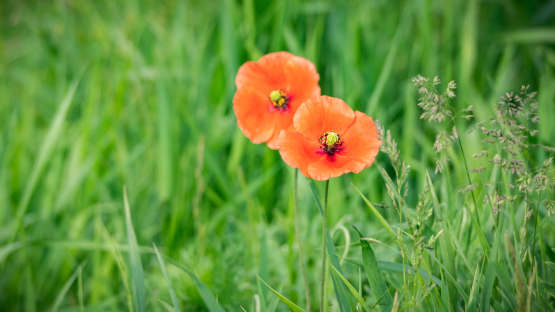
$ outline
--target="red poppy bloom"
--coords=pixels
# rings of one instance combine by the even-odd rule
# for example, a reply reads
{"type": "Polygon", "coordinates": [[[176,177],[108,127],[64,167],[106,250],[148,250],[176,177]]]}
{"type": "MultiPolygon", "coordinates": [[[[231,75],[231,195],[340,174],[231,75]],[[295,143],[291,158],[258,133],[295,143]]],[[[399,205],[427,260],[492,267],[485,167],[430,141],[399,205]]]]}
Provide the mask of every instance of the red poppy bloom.
{"type": "Polygon", "coordinates": [[[247,62],[241,66],[237,74],[235,82],[238,89],[233,99],[234,109],[240,130],[255,144],[266,142],[269,148],[278,149],[278,138],[281,131],[291,126],[293,117],[297,109],[305,100],[320,94],[319,82],[319,75],[311,62],[305,59],[286,52],[277,52],[266,55],[256,62],[247,62]]]}
{"type": "Polygon", "coordinates": [[[381,143],[379,139],[376,127],[371,117],[359,111],[354,112],[345,102],[340,99],[326,96],[320,96],[307,100],[298,110],[293,121],[293,126],[283,132],[280,136],[280,153],[284,161],[289,165],[300,170],[304,176],[317,180],[326,180],[350,172],[358,173],[372,164],[379,150],[381,143]]]}

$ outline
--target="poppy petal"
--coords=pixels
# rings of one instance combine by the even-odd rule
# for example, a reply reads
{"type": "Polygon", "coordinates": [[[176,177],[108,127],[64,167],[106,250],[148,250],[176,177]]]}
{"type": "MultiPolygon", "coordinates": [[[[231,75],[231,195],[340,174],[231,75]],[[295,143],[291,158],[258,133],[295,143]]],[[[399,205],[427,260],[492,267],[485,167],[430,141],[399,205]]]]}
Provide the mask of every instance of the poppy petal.
{"type": "Polygon", "coordinates": [[[317,139],[327,131],[334,131],[341,134],[351,126],[355,118],[353,110],[342,100],[336,98],[325,96],[320,96],[307,100],[298,110],[294,117],[293,121],[295,129],[307,137],[317,139]]]}
{"type": "Polygon", "coordinates": [[[235,82],[237,89],[247,86],[255,87],[262,92],[269,94],[272,90],[283,88],[287,85],[287,78],[288,64],[291,63],[295,64],[294,59],[303,59],[287,52],[275,52],[264,55],[256,62],[246,62],[240,67],[236,76],[235,82]]]}
{"type": "Polygon", "coordinates": [[[243,64],[239,69],[235,79],[235,83],[238,90],[244,86],[249,86],[254,87],[263,91],[271,92],[271,82],[266,71],[266,69],[257,62],[250,61],[243,64]]]}
{"type": "Polygon", "coordinates": [[[323,181],[328,180],[331,178],[337,177],[343,174],[350,172],[349,168],[353,164],[346,159],[335,156],[333,157],[324,157],[315,162],[308,165],[308,176],[313,179],[323,181]]]}
{"type": "Polygon", "coordinates": [[[296,110],[304,101],[320,94],[321,90],[318,84],[320,78],[313,63],[301,57],[294,56],[285,64],[286,81],[285,92],[290,96],[291,100],[290,105],[292,110],[296,110]]]}
{"type": "Polygon", "coordinates": [[[236,93],[233,100],[233,106],[237,119],[238,125],[245,135],[256,144],[266,142],[274,135],[275,121],[270,110],[270,104],[267,97],[261,91],[249,87],[245,87],[239,89],[236,93]]]}
{"type": "Polygon", "coordinates": [[[267,141],[267,146],[272,149],[279,149],[280,147],[279,143],[280,139],[280,135],[283,131],[291,126],[292,121],[294,113],[292,109],[284,112],[276,112],[274,115],[274,132],[271,138],[267,141]]]}
{"type": "Polygon", "coordinates": [[[268,78],[269,82],[275,85],[282,85],[284,88],[287,77],[287,64],[292,60],[298,57],[288,52],[274,52],[265,55],[259,59],[258,63],[264,70],[268,78]]]}
{"type": "Polygon", "coordinates": [[[376,156],[378,154],[381,143],[378,137],[377,129],[371,117],[361,112],[357,111],[355,121],[351,127],[346,131],[342,137],[345,143],[343,151],[338,155],[338,159],[343,157],[351,160],[354,164],[351,169],[353,172],[357,173],[368,167],[373,163],[376,156]]]}
{"type": "Polygon", "coordinates": [[[319,144],[317,141],[308,139],[291,127],[290,129],[283,130],[279,138],[280,152],[281,156],[285,163],[294,168],[299,168],[302,174],[309,177],[308,168],[309,164],[313,163],[324,157],[322,154],[318,153],[319,148],[319,144]]]}

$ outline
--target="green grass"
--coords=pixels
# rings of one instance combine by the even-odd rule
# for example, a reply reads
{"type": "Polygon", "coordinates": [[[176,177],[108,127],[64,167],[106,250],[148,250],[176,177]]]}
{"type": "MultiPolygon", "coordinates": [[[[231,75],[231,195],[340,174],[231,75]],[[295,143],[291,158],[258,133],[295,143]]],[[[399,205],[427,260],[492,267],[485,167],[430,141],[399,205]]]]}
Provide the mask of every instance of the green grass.
{"type": "MultiPolygon", "coordinates": [[[[348,104],[380,121],[399,144],[401,160],[410,165],[407,196],[388,196],[387,175],[396,188],[395,172],[388,156],[381,152],[373,166],[357,175],[349,174],[330,181],[328,224],[333,243],[327,246],[331,260],[327,293],[329,312],[366,303],[366,310],[425,311],[552,311],[555,307],[555,219],[549,207],[535,205],[533,217],[525,223],[526,201],[520,200],[504,206],[497,219],[482,200],[490,184],[508,192],[515,181],[489,162],[470,156],[485,149],[492,154],[499,151],[499,144],[485,144],[478,132],[469,132],[478,122],[491,119],[498,97],[527,83],[538,92],[540,119],[536,144],[555,145],[555,8],[550,2],[454,0],[444,1],[258,1],[67,1],[29,2],[9,0],[0,2],[0,307],[7,311],[223,311],[288,311],[278,294],[299,310],[305,308],[305,294],[295,234],[295,209],[292,190],[294,171],[282,162],[278,153],[248,141],[237,128],[231,102],[235,91],[234,76],[242,63],[273,51],[286,50],[313,60],[320,74],[323,94],[344,98],[348,104]],[[485,172],[472,174],[477,201],[457,191],[468,185],[463,156],[455,143],[446,150],[451,163],[442,174],[433,173],[437,153],[432,149],[437,128],[420,119],[416,91],[410,79],[418,74],[457,81],[456,109],[474,105],[476,120],[456,123],[469,168],[486,167],[485,172]],[[416,220],[422,220],[419,238],[436,240],[424,248],[407,234],[416,220]],[[419,208],[419,194],[426,197],[426,204],[419,208]]],[[[300,232],[306,264],[312,310],[318,311],[321,263],[321,217],[308,179],[299,177],[300,232]]],[[[537,166],[554,153],[534,147],[524,153],[530,167],[537,166]]],[[[323,194],[323,183],[316,183],[317,191],[323,194]]],[[[548,176],[554,178],[552,164],[548,176]]]]}

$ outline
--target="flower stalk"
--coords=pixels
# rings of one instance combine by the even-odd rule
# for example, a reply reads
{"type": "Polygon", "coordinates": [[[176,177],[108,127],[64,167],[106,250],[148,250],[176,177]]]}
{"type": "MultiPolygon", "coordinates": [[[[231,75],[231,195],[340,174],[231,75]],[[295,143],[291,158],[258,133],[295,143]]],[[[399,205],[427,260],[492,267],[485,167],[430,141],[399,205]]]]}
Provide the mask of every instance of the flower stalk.
{"type": "Polygon", "coordinates": [[[327,219],[328,194],[329,185],[329,180],[325,181],[324,202],[322,220],[322,259],[321,282],[321,287],[320,310],[325,312],[325,299],[326,279],[327,257],[326,247],[327,219]]]}
{"type": "Polygon", "coordinates": [[[300,236],[299,216],[298,203],[298,169],[295,169],[294,178],[294,184],[293,189],[294,201],[295,223],[295,230],[297,243],[299,251],[299,260],[303,282],[304,283],[306,304],[306,311],[310,311],[311,305],[309,284],[305,264],[303,248],[300,236]]]}

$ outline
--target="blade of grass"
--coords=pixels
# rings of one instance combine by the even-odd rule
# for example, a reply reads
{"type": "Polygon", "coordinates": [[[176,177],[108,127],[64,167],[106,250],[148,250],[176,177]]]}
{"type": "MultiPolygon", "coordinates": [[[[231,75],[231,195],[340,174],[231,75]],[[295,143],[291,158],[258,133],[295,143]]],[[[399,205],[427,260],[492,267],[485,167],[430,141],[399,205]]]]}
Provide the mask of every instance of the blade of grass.
{"type": "Polygon", "coordinates": [[[141,312],[146,311],[146,292],[144,282],[144,274],[139,251],[138,245],[132,223],[130,209],[126,190],[124,186],[123,191],[125,214],[126,226],[129,250],[130,273],[131,281],[131,287],[134,300],[135,310],[141,312]]]}
{"type": "Polygon", "coordinates": [[[466,301],[468,301],[468,295],[461,286],[460,284],[447,269],[444,264],[441,263],[435,256],[432,252],[428,250],[428,254],[432,260],[440,266],[444,271],[447,278],[454,286],[460,296],[466,301]]]}
{"type": "Polygon", "coordinates": [[[307,33],[308,39],[306,40],[305,49],[307,58],[311,60],[317,60],[319,56],[320,51],[319,50],[321,43],[322,34],[324,29],[324,19],[322,16],[318,16],[314,26],[311,29],[311,33],[308,35],[307,33]]]}
{"type": "Polygon", "coordinates": [[[522,273],[520,261],[519,257],[516,252],[512,242],[508,234],[505,234],[506,245],[510,255],[513,262],[514,276],[514,281],[516,292],[516,300],[518,307],[518,311],[525,311],[526,302],[525,301],[526,293],[525,278],[523,273],[522,273]]]}
{"type": "Polygon", "coordinates": [[[82,270],[82,266],[81,268],[78,272],[78,295],[79,311],[85,311],[84,304],[84,296],[83,285],[82,270]]]}
{"type": "Polygon", "coordinates": [[[555,43],[555,28],[532,28],[530,29],[525,29],[509,32],[503,35],[503,39],[507,42],[511,42],[527,44],[542,44],[555,43]]]}
{"type": "Polygon", "coordinates": [[[3,263],[6,258],[13,252],[19,249],[24,245],[23,243],[18,241],[19,242],[13,242],[0,247],[0,263],[3,263]]]}
{"type": "Polygon", "coordinates": [[[485,312],[490,310],[490,302],[493,289],[496,276],[495,277],[496,264],[490,260],[488,261],[485,273],[485,280],[481,290],[482,298],[481,311],[485,312]]]}
{"type": "Polygon", "coordinates": [[[331,266],[332,270],[333,273],[338,275],[338,276],[342,281],[355,299],[358,301],[362,308],[366,311],[370,311],[368,307],[367,308],[366,303],[362,297],[350,282],[333,266],[331,266]]]}
{"type": "MultiPolygon", "coordinates": [[[[368,102],[366,109],[366,113],[372,114],[374,111],[380,99],[386,84],[392,71],[397,51],[399,40],[401,38],[401,34],[406,24],[409,20],[409,14],[403,14],[392,41],[381,71],[371,96],[368,102]]],[[[406,9],[405,12],[409,12],[406,9]]]]}
{"type": "Polygon", "coordinates": [[[159,82],[157,87],[158,91],[158,115],[158,140],[157,153],[158,159],[157,163],[158,168],[157,173],[158,173],[157,180],[158,192],[161,200],[167,200],[170,195],[172,183],[172,174],[174,171],[172,167],[171,146],[171,114],[172,116],[171,108],[168,102],[168,96],[166,90],[165,82],[163,80],[159,82]]]}
{"type": "Polygon", "coordinates": [[[254,8],[253,0],[247,0],[242,4],[243,11],[245,30],[245,47],[249,55],[249,58],[253,60],[261,58],[261,53],[256,46],[255,40],[256,36],[256,27],[255,16],[256,16],[254,8]]]}
{"type": "Polygon", "coordinates": [[[210,312],[226,312],[223,308],[218,302],[216,298],[207,286],[191,271],[185,268],[179,264],[174,261],[170,261],[170,263],[178,268],[188,275],[193,281],[203,300],[207,307],[210,312]]]}
{"type": "Polygon", "coordinates": [[[469,1],[465,13],[464,11],[463,26],[459,29],[461,30],[460,39],[461,56],[460,57],[460,77],[459,81],[461,86],[460,94],[464,95],[466,91],[472,94],[470,91],[471,83],[471,76],[474,70],[476,61],[477,31],[479,28],[478,18],[479,4],[477,0],[469,1]]]}
{"type": "MultiPolygon", "coordinates": [[[[259,258],[260,256],[259,264],[258,275],[264,279],[268,277],[268,259],[267,244],[266,233],[262,231],[260,241],[260,245],[259,258]]],[[[261,284],[260,279],[257,279],[257,284],[259,293],[260,301],[262,307],[266,308],[267,302],[267,292],[264,287],[263,289],[261,284]]]]}
{"type": "Polygon", "coordinates": [[[15,228],[13,232],[11,242],[15,239],[21,227],[22,220],[41,173],[45,166],[54,148],[55,143],[60,135],[64,121],[78,85],[80,79],[76,79],[70,86],[54,117],[40,148],[29,179],[25,187],[22,198],[17,209],[15,221],[15,228]]]}
{"type": "Polygon", "coordinates": [[[374,206],[362,193],[353,183],[352,185],[354,188],[359,194],[363,200],[370,210],[378,220],[391,235],[395,238],[397,238],[396,234],[394,232],[389,224],[385,219],[374,206]]]}
{"type": "Polygon", "coordinates": [[[295,312],[304,312],[305,310],[300,307],[284,296],[283,295],[273,288],[261,278],[261,277],[257,275],[258,280],[259,280],[284,303],[287,304],[290,309],[295,312]]]}
{"type": "MultiPolygon", "coordinates": [[[[127,270],[121,253],[123,245],[122,246],[118,246],[113,238],[108,231],[103,223],[100,219],[97,219],[98,225],[97,225],[103,235],[108,242],[106,247],[111,253],[114,259],[119,270],[120,276],[123,283],[124,288],[125,292],[129,311],[133,311],[133,297],[129,283],[130,283],[128,276],[127,270]]],[[[127,253],[130,249],[125,246],[127,249],[127,253]]],[[[57,246],[54,243],[53,246],[57,246]]]]}
{"type": "Polygon", "coordinates": [[[50,311],[58,311],[62,303],[62,302],[73,283],[77,277],[79,273],[82,270],[83,264],[80,264],[74,272],[66,282],[58,294],[50,311]]]}
{"type": "Polygon", "coordinates": [[[497,260],[498,256],[498,250],[502,242],[500,238],[502,237],[502,231],[499,226],[496,231],[494,241],[492,245],[495,247],[491,249],[491,254],[488,260],[487,258],[486,260],[484,278],[481,291],[481,311],[486,312],[490,310],[490,303],[493,292],[495,281],[497,278],[497,274],[498,264],[497,260]]]}
{"type": "Polygon", "coordinates": [[[469,298],[467,306],[465,310],[468,311],[476,311],[476,307],[477,301],[476,293],[478,288],[478,282],[481,275],[481,272],[479,264],[477,264],[476,267],[472,284],[470,291],[469,298]]]}
{"type": "Polygon", "coordinates": [[[176,310],[170,305],[166,302],[160,299],[157,300],[167,311],[172,312],[176,310]]]}
{"type": "MultiPolygon", "coordinates": [[[[240,42],[236,38],[235,23],[234,25],[235,11],[234,2],[230,0],[224,0],[222,5],[223,5],[220,16],[220,30],[221,34],[220,40],[223,47],[222,59],[224,60],[225,70],[227,77],[234,77],[237,69],[237,53],[236,42],[240,42]]],[[[227,79],[226,92],[228,98],[231,98],[234,87],[234,79],[227,79]]]]}
{"type": "Polygon", "coordinates": [[[375,255],[371,246],[368,240],[364,239],[362,233],[355,227],[354,227],[358,234],[359,234],[361,247],[362,251],[363,265],[372,292],[374,296],[377,300],[383,300],[384,305],[386,310],[390,310],[391,306],[391,296],[388,291],[388,289],[382,274],[380,271],[375,255]]]}
{"type": "MultiPolygon", "coordinates": [[[[487,258],[489,255],[489,251],[490,247],[481,225],[480,220],[478,214],[479,209],[475,194],[473,189],[470,192],[474,205],[474,210],[469,212],[473,224],[477,231],[478,237],[485,255],[487,258]]],[[[460,136],[457,136],[456,141],[461,152],[463,158],[463,162],[466,175],[469,185],[473,184],[471,178],[467,160],[465,154],[462,144],[460,136]]]]}
{"type": "Polygon", "coordinates": [[[272,36],[270,48],[273,52],[279,50],[282,45],[283,38],[284,28],[286,24],[286,19],[288,11],[288,5],[290,5],[289,1],[276,1],[272,2],[273,6],[271,12],[273,12],[272,16],[273,20],[272,25],[273,27],[271,33],[272,36]]]}
{"type": "Polygon", "coordinates": [[[395,292],[394,298],[393,301],[393,305],[391,311],[392,312],[397,312],[399,308],[400,303],[399,300],[398,296],[398,292],[395,292]]]}
{"type": "Polygon", "coordinates": [[[283,36],[285,40],[285,42],[288,48],[288,51],[291,51],[293,54],[300,55],[302,54],[298,38],[296,37],[295,33],[289,26],[285,26],[283,30],[283,36]]]}
{"type": "Polygon", "coordinates": [[[168,286],[168,290],[171,298],[174,310],[175,311],[181,311],[180,305],[174,290],[171,283],[165,264],[163,259],[155,243],[153,243],[153,248],[155,252],[162,272],[165,280],[168,286]]]}
{"type": "Polygon", "coordinates": [[[421,269],[417,270],[412,266],[404,264],[394,262],[384,261],[378,261],[378,268],[382,270],[399,273],[405,272],[413,274],[417,273],[425,279],[431,280],[433,282],[438,286],[441,287],[443,283],[438,277],[429,274],[425,271],[421,269]]]}
{"type": "Polygon", "coordinates": [[[26,296],[23,309],[27,312],[36,312],[36,295],[35,284],[31,275],[31,270],[27,268],[25,276],[26,292],[25,290],[26,296]]]}

